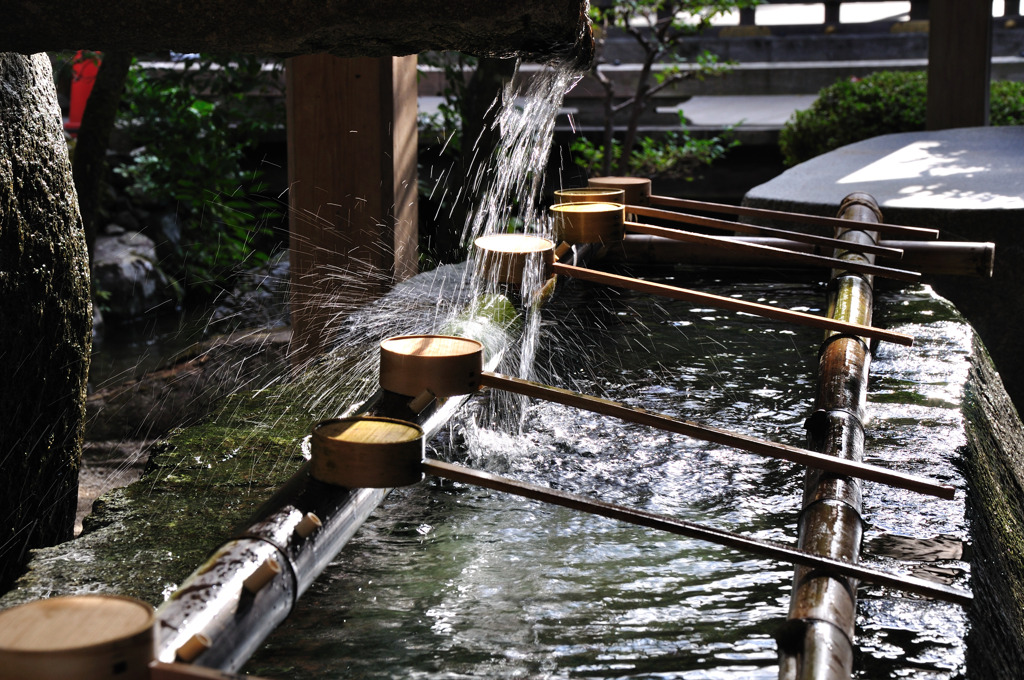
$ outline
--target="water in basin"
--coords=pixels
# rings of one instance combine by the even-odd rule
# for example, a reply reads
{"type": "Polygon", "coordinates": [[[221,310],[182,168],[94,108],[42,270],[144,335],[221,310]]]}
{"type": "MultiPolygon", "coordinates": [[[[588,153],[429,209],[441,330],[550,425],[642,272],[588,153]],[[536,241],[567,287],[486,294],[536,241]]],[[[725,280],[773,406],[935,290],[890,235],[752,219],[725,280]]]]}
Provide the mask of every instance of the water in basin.
{"type": "MultiPolygon", "coordinates": [[[[246,669],[269,678],[774,678],[777,674],[774,630],[786,618],[793,566],[464,485],[430,479],[414,487],[397,490],[351,542],[246,669]]],[[[656,411],[790,444],[803,445],[803,421],[811,412],[820,333],[749,317],[574,282],[558,293],[543,310],[535,370],[540,380],[656,411]]],[[[794,544],[804,471],[800,467],[542,402],[527,402],[519,428],[492,423],[482,396],[431,445],[430,455],[565,490],[788,544],[794,544]]],[[[964,326],[941,320],[947,308],[925,289],[883,296],[885,326],[902,328],[920,338],[914,350],[881,345],[873,364],[867,460],[964,487],[957,469],[960,435],[954,372],[966,369],[965,357],[948,354],[945,334],[965,332],[964,326]]],[[[957,678],[965,674],[966,616],[959,608],[867,585],[859,590],[857,677],[957,678]]],[[[967,533],[963,501],[940,501],[865,483],[865,563],[967,586],[962,550],[967,533]]],[[[706,280],[687,284],[720,294],[819,313],[825,292],[814,283],[759,283],[706,280]]]]}

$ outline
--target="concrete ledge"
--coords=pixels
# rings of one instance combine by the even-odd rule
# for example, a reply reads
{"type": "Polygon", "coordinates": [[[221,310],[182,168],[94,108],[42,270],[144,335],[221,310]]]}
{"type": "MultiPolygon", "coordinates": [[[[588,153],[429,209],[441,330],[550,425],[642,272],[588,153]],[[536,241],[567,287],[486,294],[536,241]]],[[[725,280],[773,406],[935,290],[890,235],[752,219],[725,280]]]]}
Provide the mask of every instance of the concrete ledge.
{"type": "Polygon", "coordinates": [[[968,512],[972,527],[973,549],[971,584],[975,599],[972,627],[968,635],[968,665],[973,677],[1008,678],[1018,676],[1024,657],[1024,502],[1024,437],[1019,418],[984,347],[975,338],[968,385],[965,391],[964,408],[968,444],[964,462],[966,474],[971,481],[968,497],[968,512]]]}
{"type": "Polygon", "coordinates": [[[995,242],[996,248],[995,271],[992,279],[937,277],[927,279],[940,293],[952,300],[978,331],[991,354],[1016,405],[1024,404],[1024,363],[1016,339],[1024,330],[1024,239],[1024,169],[1019,160],[1024,144],[1024,126],[972,128],[887,135],[848,145],[795,166],[770,181],[749,190],[743,204],[754,207],[830,215],[843,197],[854,191],[865,191],[876,198],[887,222],[941,229],[944,239],[995,242]]]}
{"type": "Polygon", "coordinates": [[[845,146],[795,166],[776,178],[748,191],[743,204],[758,207],[784,209],[828,215],[851,191],[865,191],[876,198],[889,221],[952,230],[959,238],[972,239],[980,227],[1020,225],[1024,212],[1024,168],[1020,163],[1020,153],[1024,146],[1024,126],[974,128],[884,135],[845,146]]]}

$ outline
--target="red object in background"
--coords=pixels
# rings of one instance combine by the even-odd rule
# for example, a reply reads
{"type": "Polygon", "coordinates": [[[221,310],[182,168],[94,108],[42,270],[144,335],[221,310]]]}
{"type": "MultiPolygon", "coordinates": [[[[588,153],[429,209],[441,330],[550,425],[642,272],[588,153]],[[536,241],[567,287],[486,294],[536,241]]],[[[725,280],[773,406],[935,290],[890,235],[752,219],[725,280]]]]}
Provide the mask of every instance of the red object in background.
{"type": "Polygon", "coordinates": [[[81,124],[82,117],[98,71],[101,53],[96,52],[88,53],[88,57],[82,51],[77,51],[72,67],[73,75],[72,77],[68,119],[63,126],[72,136],[76,136],[81,124]]]}

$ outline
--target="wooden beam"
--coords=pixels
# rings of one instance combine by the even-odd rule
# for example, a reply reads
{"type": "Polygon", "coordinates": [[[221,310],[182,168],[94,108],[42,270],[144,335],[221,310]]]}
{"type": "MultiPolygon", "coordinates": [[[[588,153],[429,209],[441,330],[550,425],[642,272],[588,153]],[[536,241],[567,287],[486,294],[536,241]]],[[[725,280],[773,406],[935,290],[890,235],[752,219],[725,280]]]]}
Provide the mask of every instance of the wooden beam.
{"type": "Polygon", "coordinates": [[[534,61],[563,55],[587,64],[593,56],[594,42],[584,0],[521,0],[517,2],[481,2],[477,0],[374,0],[296,0],[254,3],[244,0],[204,0],[190,3],[177,0],[52,0],[44,6],[34,0],[4,0],[0,32],[0,51],[31,53],[85,47],[99,51],[117,50],[148,54],[160,51],[242,53],[282,56],[323,53],[347,57],[377,57],[414,54],[428,50],[456,50],[483,56],[520,56],[534,61]]]}
{"type": "Polygon", "coordinates": [[[325,54],[291,58],[287,65],[287,97],[290,218],[292,346],[293,365],[298,365],[321,352],[330,342],[330,324],[339,316],[384,293],[394,281],[405,279],[417,271],[416,114],[416,57],[342,59],[325,54]]]}
{"type": "Polygon", "coordinates": [[[959,0],[930,0],[927,111],[927,129],[934,130],[988,125],[989,113],[989,94],[991,74],[992,35],[991,3],[959,0]]]}

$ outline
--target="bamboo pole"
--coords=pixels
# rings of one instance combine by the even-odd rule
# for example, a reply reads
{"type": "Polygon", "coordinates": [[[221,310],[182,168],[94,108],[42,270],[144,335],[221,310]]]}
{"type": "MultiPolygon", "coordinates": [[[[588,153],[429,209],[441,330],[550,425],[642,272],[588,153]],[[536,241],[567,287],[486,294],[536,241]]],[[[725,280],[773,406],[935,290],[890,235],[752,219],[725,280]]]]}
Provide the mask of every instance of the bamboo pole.
{"type": "MultiPolygon", "coordinates": [[[[294,604],[346,544],[375,509],[382,503],[390,489],[376,488],[345,488],[325,483],[312,477],[308,461],[259,509],[233,539],[220,546],[203,565],[196,569],[157,611],[156,660],[165,663],[179,661],[230,672],[236,672],[289,613],[294,604]],[[254,592],[243,586],[271,559],[284,567],[254,592]]],[[[354,406],[344,414],[397,418],[418,424],[428,438],[433,435],[454,415],[468,396],[439,399],[417,413],[410,409],[408,398],[381,390],[366,402],[354,406]]],[[[507,307],[494,306],[465,321],[464,335],[474,328],[489,351],[486,367],[494,368],[502,355],[508,335],[507,307]]]]}
{"type": "MultiPolygon", "coordinates": [[[[623,242],[609,249],[607,260],[611,262],[635,262],[647,264],[662,264],[696,266],[751,267],[779,267],[778,259],[771,254],[753,250],[746,251],[730,250],[697,243],[686,243],[661,237],[641,234],[627,234],[623,242]]],[[[993,273],[995,244],[988,242],[918,241],[882,241],[880,245],[896,247],[903,252],[902,265],[925,274],[991,277],[993,273]]],[[[809,253],[822,254],[833,250],[807,244],[795,244],[788,240],[769,237],[730,236],[722,238],[732,241],[777,247],[809,253]]]]}
{"type": "MultiPolygon", "coordinates": [[[[626,221],[626,229],[634,233],[658,236],[669,239],[738,251],[759,251],[765,255],[784,261],[797,262],[813,266],[832,268],[840,266],[849,271],[898,280],[914,282],[919,280],[922,275],[918,272],[881,266],[872,263],[844,260],[830,256],[801,252],[784,247],[739,241],[722,236],[716,236],[626,221]]],[[[848,250],[862,253],[873,252],[864,247],[851,246],[848,250]]],[[[830,239],[836,245],[842,245],[842,240],[830,239]]]]}
{"type": "Polygon", "coordinates": [[[786,561],[817,570],[825,569],[853,578],[967,606],[973,601],[971,594],[961,590],[908,575],[899,575],[782,545],[751,538],[747,536],[660,514],[627,507],[504,477],[458,465],[427,459],[421,464],[424,472],[454,481],[470,484],[515,495],[612,519],[709,542],[777,560],[786,561]]]}
{"type": "MultiPolygon", "coordinates": [[[[842,219],[808,214],[704,202],[663,196],[651,195],[650,204],[669,208],[695,210],[736,215],[737,216],[752,217],[837,228],[848,228],[849,224],[844,224],[842,219]]],[[[878,221],[873,225],[879,233],[900,234],[907,236],[933,240],[938,238],[939,233],[938,229],[889,224],[878,221]]]]}
{"type": "Polygon", "coordinates": [[[587,268],[577,267],[557,262],[553,266],[553,271],[570,277],[612,286],[710,306],[721,309],[746,313],[835,332],[848,333],[859,336],[887,341],[906,346],[913,345],[913,337],[857,323],[780,308],[653,282],[608,273],[587,268]]]}
{"type": "Polygon", "coordinates": [[[483,371],[481,375],[481,386],[494,388],[573,407],[635,423],[735,448],[762,456],[777,458],[812,467],[827,473],[848,475],[949,500],[953,498],[955,489],[923,478],[896,472],[861,462],[847,460],[684,420],[629,407],[612,401],[549,386],[526,380],[483,371]]]}
{"type": "MultiPolygon", "coordinates": [[[[779,636],[779,680],[844,680],[852,677],[857,578],[836,570],[796,567],[788,620],[779,636]]],[[[815,412],[808,421],[808,447],[827,455],[861,461],[864,450],[864,423],[870,350],[860,338],[827,334],[821,350],[815,412]]],[[[856,479],[809,471],[805,480],[804,501],[799,520],[798,546],[803,550],[853,563],[858,562],[862,531],[860,482],[856,479]]],[[[835,273],[829,303],[829,317],[869,323],[872,313],[871,279],[847,273],[835,273]]],[[[875,202],[868,196],[860,194],[847,197],[839,213],[844,220],[874,223],[880,220],[875,202]]],[[[847,231],[848,238],[876,238],[873,232],[847,231]]]]}
{"type": "MultiPolygon", "coordinates": [[[[653,218],[711,228],[735,233],[761,234],[797,242],[849,249],[857,248],[861,252],[879,255],[900,256],[894,249],[880,246],[872,242],[854,245],[839,239],[809,233],[766,227],[731,221],[705,217],[690,214],[633,205],[626,205],[626,212],[632,215],[653,218]]],[[[652,233],[631,227],[635,225],[627,224],[627,229],[639,233],[652,233]]],[[[667,236],[664,232],[657,235],[667,236]]]]}

